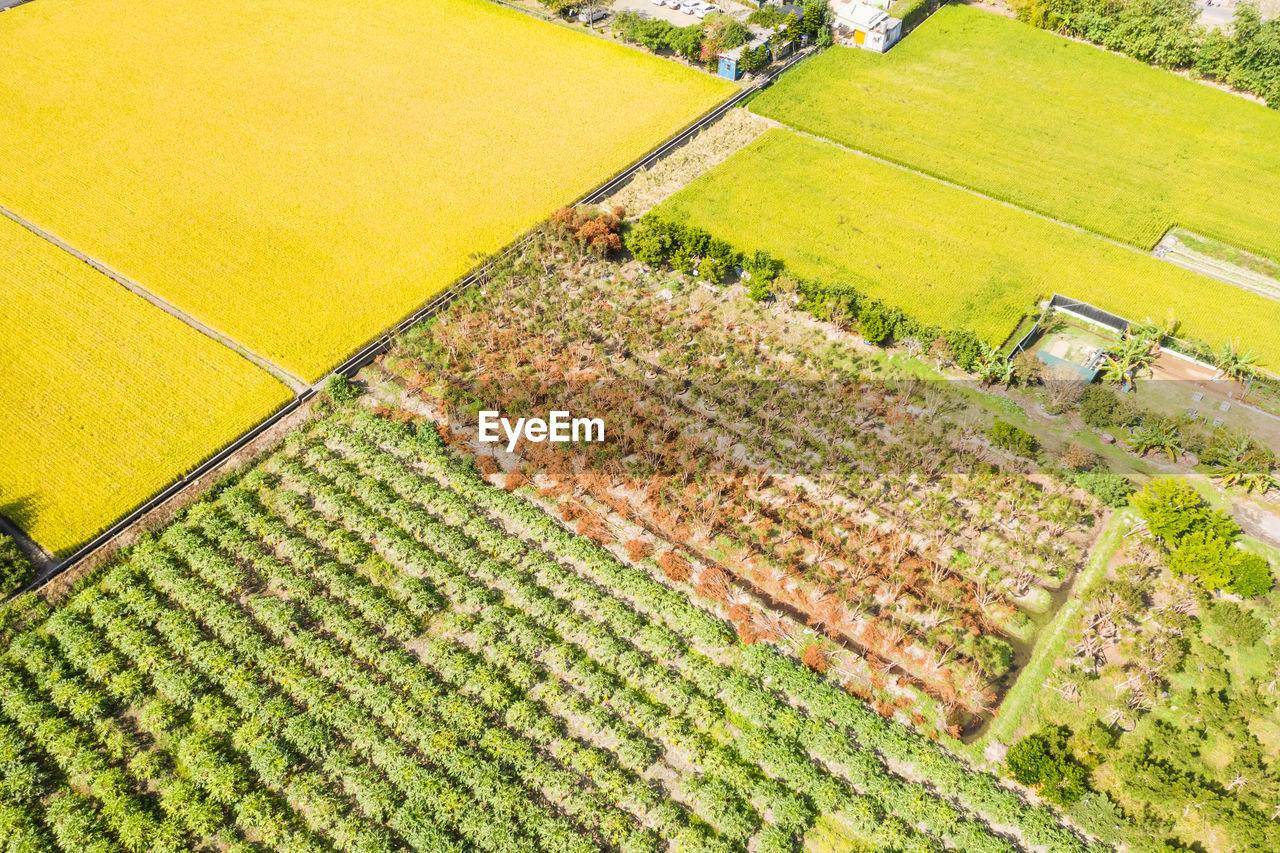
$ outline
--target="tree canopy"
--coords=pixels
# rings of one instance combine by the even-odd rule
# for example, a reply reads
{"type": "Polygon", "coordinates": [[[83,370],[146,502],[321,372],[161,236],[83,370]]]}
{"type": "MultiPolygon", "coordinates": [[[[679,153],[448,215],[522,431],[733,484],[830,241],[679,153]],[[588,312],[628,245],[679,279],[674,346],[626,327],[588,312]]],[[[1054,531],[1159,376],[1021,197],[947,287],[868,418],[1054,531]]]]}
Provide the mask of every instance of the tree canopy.
{"type": "Polygon", "coordinates": [[[1224,590],[1245,597],[1256,597],[1269,591],[1274,581],[1270,565],[1265,558],[1239,549],[1235,544],[1241,531],[1226,512],[1210,508],[1193,486],[1183,480],[1161,479],[1150,483],[1131,499],[1146,521],[1149,529],[1167,551],[1167,564],[1174,573],[1195,576],[1207,591],[1224,590]]]}

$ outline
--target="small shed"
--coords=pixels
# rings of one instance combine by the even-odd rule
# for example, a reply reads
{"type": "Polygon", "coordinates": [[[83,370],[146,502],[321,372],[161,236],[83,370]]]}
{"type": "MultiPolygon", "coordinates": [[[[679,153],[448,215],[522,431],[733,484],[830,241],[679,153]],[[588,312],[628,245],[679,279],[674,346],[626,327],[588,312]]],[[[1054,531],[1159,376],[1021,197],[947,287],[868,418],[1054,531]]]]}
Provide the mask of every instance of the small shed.
{"type": "Polygon", "coordinates": [[[742,61],[743,55],[748,51],[754,52],[762,46],[766,46],[768,42],[767,37],[759,36],[754,36],[751,40],[744,44],[732,49],[720,52],[717,56],[718,63],[717,75],[730,80],[738,80],[743,74],[742,61]]]}
{"type": "Polygon", "coordinates": [[[891,17],[882,9],[859,0],[848,0],[833,5],[833,39],[837,44],[871,50],[882,54],[901,37],[901,20],[891,17]]]}

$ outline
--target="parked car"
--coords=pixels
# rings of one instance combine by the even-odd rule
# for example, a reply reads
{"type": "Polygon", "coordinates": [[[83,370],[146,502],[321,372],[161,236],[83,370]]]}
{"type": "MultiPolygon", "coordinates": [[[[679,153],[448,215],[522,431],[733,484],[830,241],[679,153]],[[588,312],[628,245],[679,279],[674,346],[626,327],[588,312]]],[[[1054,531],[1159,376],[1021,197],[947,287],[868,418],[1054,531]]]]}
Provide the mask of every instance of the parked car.
{"type": "Polygon", "coordinates": [[[697,18],[701,19],[714,12],[720,11],[718,7],[713,4],[706,2],[701,2],[696,5],[693,13],[697,18]]]}
{"type": "Polygon", "coordinates": [[[650,0],[654,5],[661,6],[666,6],[666,0],[650,0]]]}
{"type": "Polygon", "coordinates": [[[592,10],[585,10],[577,15],[577,19],[580,23],[587,24],[592,24],[601,20],[609,16],[607,11],[600,9],[594,9],[592,10]]]}
{"type": "Polygon", "coordinates": [[[700,6],[700,0],[685,0],[679,4],[679,10],[684,13],[691,15],[695,14],[696,8],[700,6]]]}

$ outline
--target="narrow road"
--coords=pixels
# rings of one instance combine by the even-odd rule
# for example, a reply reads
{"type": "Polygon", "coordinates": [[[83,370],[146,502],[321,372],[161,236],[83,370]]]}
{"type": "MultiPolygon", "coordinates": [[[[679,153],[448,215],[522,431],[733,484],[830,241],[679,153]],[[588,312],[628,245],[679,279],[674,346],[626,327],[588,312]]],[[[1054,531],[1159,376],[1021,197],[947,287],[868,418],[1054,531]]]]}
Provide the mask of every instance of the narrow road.
{"type": "Polygon", "coordinates": [[[297,395],[309,388],[307,383],[283,368],[252,351],[226,335],[204,323],[99,261],[87,255],[50,233],[5,207],[0,205],[0,213],[34,234],[90,266],[156,307],[162,310],[214,341],[234,351],[284,383],[297,395]]]}
{"type": "Polygon", "coordinates": [[[1192,249],[1180,240],[1175,230],[1171,230],[1162,239],[1153,252],[1155,256],[1183,268],[1275,301],[1280,302],[1280,280],[1226,260],[1220,259],[1192,249]]]}

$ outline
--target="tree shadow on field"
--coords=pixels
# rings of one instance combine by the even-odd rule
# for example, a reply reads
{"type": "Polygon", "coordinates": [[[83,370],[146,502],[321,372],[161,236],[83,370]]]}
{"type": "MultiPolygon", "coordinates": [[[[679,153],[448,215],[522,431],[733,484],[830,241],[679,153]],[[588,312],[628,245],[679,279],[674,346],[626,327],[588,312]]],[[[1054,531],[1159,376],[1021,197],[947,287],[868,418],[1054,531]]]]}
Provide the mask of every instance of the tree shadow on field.
{"type": "Polygon", "coordinates": [[[23,533],[31,528],[38,514],[36,498],[34,494],[28,494],[17,498],[10,498],[6,496],[0,496],[0,532],[10,533],[9,527],[23,533]]]}

